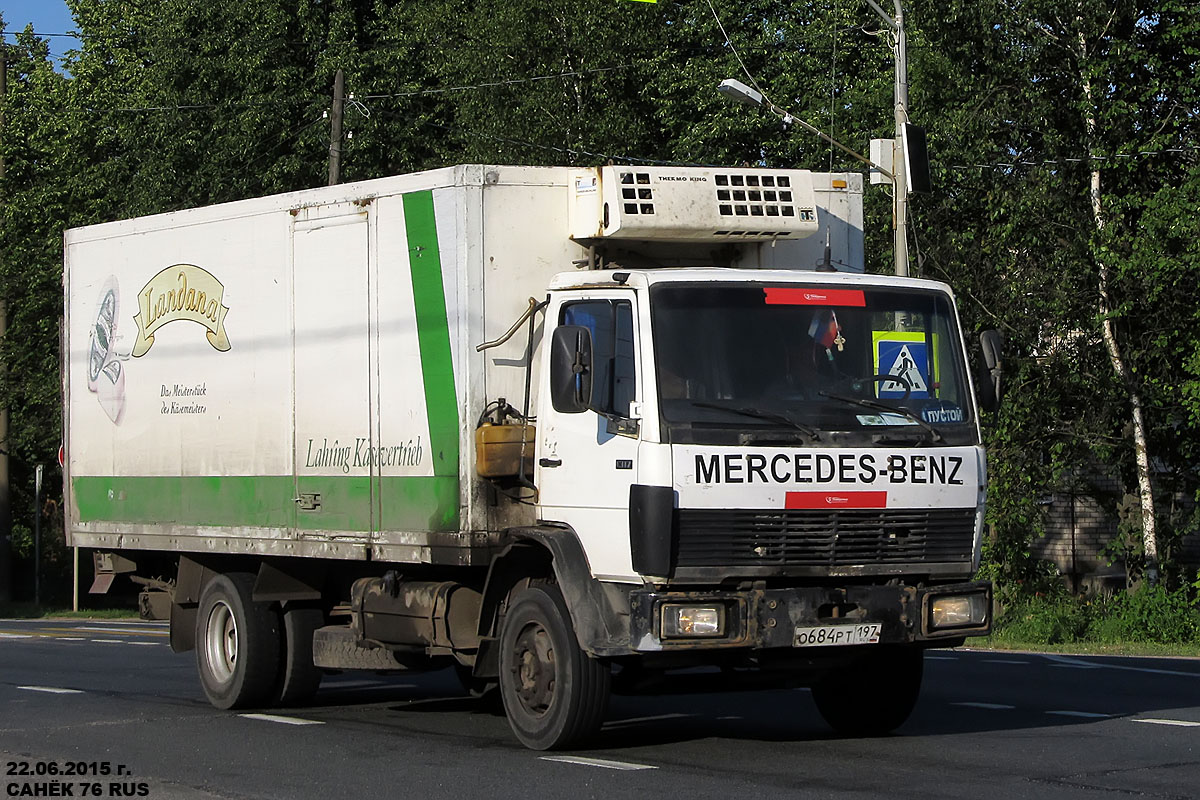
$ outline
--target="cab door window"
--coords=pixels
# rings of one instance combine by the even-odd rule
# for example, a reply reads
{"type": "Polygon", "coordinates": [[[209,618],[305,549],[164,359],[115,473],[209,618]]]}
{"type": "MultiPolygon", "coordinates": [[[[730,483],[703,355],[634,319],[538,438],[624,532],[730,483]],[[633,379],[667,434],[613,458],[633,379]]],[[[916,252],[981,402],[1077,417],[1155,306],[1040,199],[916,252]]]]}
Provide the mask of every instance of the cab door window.
{"type": "Polygon", "coordinates": [[[625,300],[590,300],[565,304],[561,313],[560,324],[588,327],[592,340],[593,368],[593,407],[601,414],[623,417],[629,416],[631,402],[636,398],[633,321],[632,304],[625,300]]]}

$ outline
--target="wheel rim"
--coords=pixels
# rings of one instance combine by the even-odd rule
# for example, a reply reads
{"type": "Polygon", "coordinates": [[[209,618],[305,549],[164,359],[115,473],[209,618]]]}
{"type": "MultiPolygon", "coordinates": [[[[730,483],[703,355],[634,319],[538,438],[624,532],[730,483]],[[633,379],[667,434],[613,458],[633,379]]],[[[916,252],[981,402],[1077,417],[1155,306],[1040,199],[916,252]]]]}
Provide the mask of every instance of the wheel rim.
{"type": "Polygon", "coordinates": [[[237,630],[236,620],[230,607],[225,602],[217,602],[210,612],[206,630],[205,645],[206,659],[213,677],[220,683],[226,683],[232,678],[237,662],[238,653],[237,630]]]}
{"type": "Polygon", "coordinates": [[[522,629],[514,642],[512,674],[516,695],[525,711],[533,716],[541,716],[548,712],[553,702],[556,680],[555,655],[549,632],[539,624],[529,624],[522,629]]]}

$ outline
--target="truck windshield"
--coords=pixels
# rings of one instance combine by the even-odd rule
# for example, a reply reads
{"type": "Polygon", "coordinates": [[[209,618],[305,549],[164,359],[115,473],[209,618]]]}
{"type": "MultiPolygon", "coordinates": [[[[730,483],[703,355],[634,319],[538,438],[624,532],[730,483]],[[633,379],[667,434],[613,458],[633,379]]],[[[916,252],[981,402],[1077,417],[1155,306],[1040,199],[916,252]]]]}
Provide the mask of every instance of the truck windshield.
{"type": "Polygon", "coordinates": [[[650,291],[661,416],[668,436],[674,441],[752,443],[756,434],[768,439],[776,431],[801,431],[812,441],[827,441],[837,431],[839,440],[911,439],[914,443],[963,444],[977,439],[954,309],[948,295],[934,290],[722,283],[718,284],[659,284],[650,291]]]}

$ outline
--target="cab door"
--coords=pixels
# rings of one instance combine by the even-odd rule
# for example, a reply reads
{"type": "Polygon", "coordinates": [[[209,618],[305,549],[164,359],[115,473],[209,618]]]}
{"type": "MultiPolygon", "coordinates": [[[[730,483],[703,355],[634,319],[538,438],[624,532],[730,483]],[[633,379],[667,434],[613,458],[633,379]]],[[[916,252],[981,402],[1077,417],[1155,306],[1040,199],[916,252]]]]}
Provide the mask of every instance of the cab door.
{"type": "Polygon", "coordinates": [[[551,330],[564,325],[579,326],[589,330],[592,348],[591,368],[592,400],[590,409],[572,413],[556,409],[548,389],[543,391],[539,410],[537,484],[539,488],[539,516],[543,521],[565,523],[575,530],[586,552],[593,576],[636,579],[631,563],[628,508],[630,488],[637,480],[641,427],[639,416],[642,388],[636,298],[632,291],[599,290],[554,300],[547,311],[551,330]]]}

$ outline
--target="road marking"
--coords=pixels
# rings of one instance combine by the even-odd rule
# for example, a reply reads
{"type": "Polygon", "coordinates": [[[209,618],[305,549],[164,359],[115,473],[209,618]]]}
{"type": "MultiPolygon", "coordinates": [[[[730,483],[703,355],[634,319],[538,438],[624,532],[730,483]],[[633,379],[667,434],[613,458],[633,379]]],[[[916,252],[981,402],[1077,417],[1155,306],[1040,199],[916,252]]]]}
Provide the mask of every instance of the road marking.
{"type": "Polygon", "coordinates": [[[131,642],[126,642],[127,644],[135,646],[163,646],[163,643],[157,642],[140,642],[135,641],[131,642]]]}
{"type": "Polygon", "coordinates": [[[1195,678],[1200,678],[1200,672],[1191,672],[1124,665],[1119,664],[1082,662],[1063,656],[1045,654],[1043,657],[1056,663],[1050,666],[1074,666],[1080,668],[1101,668],[1130,671],[1153,674],[1176,676],[1195,678]]]}
{"type": "Polygon", "coordinates": [[[614,720],[611,723],[621,725],[683,718],[689,718],[695,715],[680,713],[670,713],[661,715],[632,718],[626,718],[614,720]]]}
{"type": "Polygon", "coordinates": [[[934,656],[926,655],[925,658],[926,661],[954,661],[958,660],[957,657],[943,656],[934,656]]]}
{"type": "Polygon", "coordinates": [[[62,636],[58,637],[54,637],[61,641],[85,641],[87,637],[71,637],[62,636]]]}
{"type": "Polygon", "coordinates": [[[62,630],[89,632],[120,633],[157,636],[164,637],[169,635],[169,631],[165,631],[161,629],[131,628],[84,626],[80,626],[62,630]]]}
{"type": "Polygon", "coordinates": [[[57,687],[38,686],[29,685],[25,686],[17,686],[16,688],[22,690],[56,694],[76,694],[85,693],[81,690],[57,687]]]}
{"type": "Polygon", "coordinates": [[[1084,718],[1094,718],[1098,719],[1105,718],[1110,718],[1115,715],[1101,713],[1063,710],[1053,710],[1044,712],[1049,715],[1053,715],[1084,718]]]}
{"type": "Polygon", "coordinates": [[[254,713],[247,713],[238,715],[244,718],[278,723],[292,725],[315,725],[326,724],[322,721],[319,721],[293,717],[268,714],[254,713]]]}
{"type": "Polygon", "coordinates": [[[125,640],[101,639],[94,638],[89,640],[89,641],[97,643],[127,643],[125,640]]]}
{"type": "Polygon", "coordinates": [[[584,757],[564,756],[541,756],[540,760],[565,763],[609,769],[628,771],[658,769],[656,766],[626,762],[584,757]]]}
{"type": "Polygon", "coordinates": [[[1134,722],[1183,727],[1200,727],[1200,722],[1183,720],[1162,719],[1152,718],[1140,718],[1131,720],[1134,722]]]}
{"type": "Polygon", "coordinates": [[[1054,663],[1049,666],[1056,668],[1082,669],[1087,670],[1096,669],[1100,669],[1101,665],[1063,663],[1054,663]]]}
{"type": "Polygon", "coordinates": [[[1012,705],[978,702],[956,702],[951,704],[953,705],[993,710],[1012,710],[1016,707],[1012,705]]]}
{"type": "Polygon", "coordinates": [[[345,681],[340,681],[330,680],[322,684],[323,689],[334,690],[373,689],[411,689],[416,688],[416,684],[408,683],[394,683],[383,681],[355,680],[345,681]]]}
{"type": "Polygon", "coordinates": [[[1001,659],[981,659],[981,663],[986,663],[1006,665],[1029,665],[1031,662],[1023,660],[1001,659]]]}
{"type": "Polygon", "coordinates": [[[9,639],[23,639],[34,638],[32,634],[23,634],[4,632],[0,632],[0,638],[9,639]]]}

